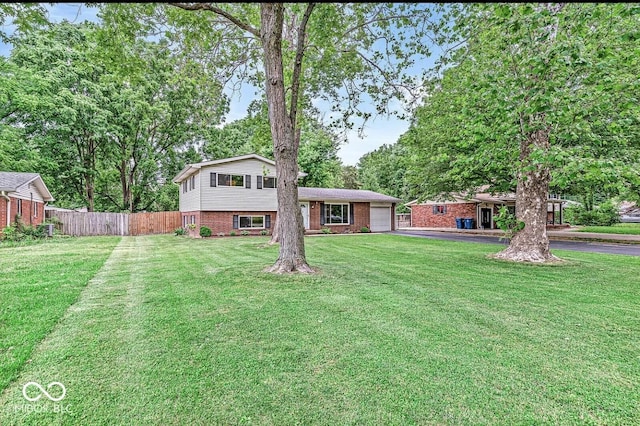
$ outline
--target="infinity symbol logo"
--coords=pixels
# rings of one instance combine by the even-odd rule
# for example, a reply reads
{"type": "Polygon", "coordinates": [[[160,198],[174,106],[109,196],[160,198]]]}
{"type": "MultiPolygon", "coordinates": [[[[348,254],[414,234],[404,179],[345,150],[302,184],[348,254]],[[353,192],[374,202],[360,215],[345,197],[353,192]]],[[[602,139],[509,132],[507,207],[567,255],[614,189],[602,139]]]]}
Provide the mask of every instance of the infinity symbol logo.
{"type": "Polygon", "coordinates": [[[66,388],[62,383],[56,382],[52,382],[48,384],[46,390],[39,384],[35,382],[27,382],[23,387],[22,391],[24,398],[29,401],[34,402],[40,399],[43,394],[52,401],[57,402],[65,398],[66,392],[66,388]],[[34,386],[38,388],[41,393],[36,396],[37,397],[32,398],[27,395],[27,388],[30,386],[34,386]],[[62,395],[56,398],[52,396],[46,391],[51,389],[54,386],[59,386],[62,390],[62,395]]]}

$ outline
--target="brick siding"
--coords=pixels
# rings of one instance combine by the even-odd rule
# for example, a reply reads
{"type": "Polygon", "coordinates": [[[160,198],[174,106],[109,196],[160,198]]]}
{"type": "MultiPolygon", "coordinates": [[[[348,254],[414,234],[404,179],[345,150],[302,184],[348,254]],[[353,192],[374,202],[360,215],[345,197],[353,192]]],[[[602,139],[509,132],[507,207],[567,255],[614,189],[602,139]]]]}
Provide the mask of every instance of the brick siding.
{"type": "Polygon", "coordinates": [[[455,203],[443,204],[447,206],[445,214],[433,214],[434,204],[415,205],[411,207],[411,221],[412,227],[454,228],[456,228],[456,218],[474,218],[474,227],[478,227],[476,216],[476,204],[472,203],[455,203]]]}
{"type": "Polygon", "coordinates": [[[332,233],[359,232],[363,226],[364,227],[370,228],[370,203],[366,202],[359,202],[351,203],[353,207],[354,223],[347,225],[321,225],[321,202],[317,201],[311,201],[309,210],[310,222],[310,230],[320,230],[325,227],[331,229],[332,233]]]}
{"type": "Polygon", "coordinates": [[[202,211],[197,220],[197,227],[206,226],[210,228],[213,236],[222,233],[228,235],[233,231],[238,235],[243,231],[248,231],[252,235],[259,235],[262,230],[267,230],[270,234],[272,233],[276,218],[276,212],[272,211],[250,212],[242,211],[224,212],[202,211]],[[271,215],[271,228],[242,229],[233,229],[233,215],[248,216],[262,216],[271,215]]]}
{"type": "MultiPolygon", "coordinates": [[[[33,225],[33,226],[41,224],[44,220],[45,213],[44,210],[44,203],[38,202],[33,202],[35,205],[35,209],[32,208],[32,201],[23,199],[21,200],[22,206],[22,212],[21,216],[22,222],[26,225],[33,225]]],[[[7,221],[6,212],[7,214],[7,200],[4,198],[0,198],[0,229],[6,227],[7,221]]],[[[11,202],[10,210],[10,215],[9,219],[11,223],[15,223],[15,218],[18,211],[18,199],[10,196],[11,202]]]]}
{"type": "MultiPolygon", "coordinates": [[[[206,226],[210,228],[214,236],[220,233],[227,235],[234,230],[238,235],[242,230],[247,230],[252,235],[259,235],[263,229],[233,229],[233,216],[236,215],[258,216],[271,215],[271,227],[266,229],[271,234],[276,220],[276,211],[249,212],[243,211],[227,211],[223,212],[205,211],[191,211],[189,212],[181,212],[182,217],[181,224],[185,224],[184,217],[186,217],[186,224],[191,223],[191,216],[195,216],[195,223],[198,230],[202,226],[206,226]]],[[[333,225],[327,226],[334,233],[355,232],[359,232],[362,227],[366,227],[370,228],[370,206],[368,202],[361,202],[357,203],[353,203],[354,224],[346,225],[333,225]]],[[[319,201],[309,201],[309,230],[319,231],[326,226],[320,224],[321,209],[319,201]]]]}

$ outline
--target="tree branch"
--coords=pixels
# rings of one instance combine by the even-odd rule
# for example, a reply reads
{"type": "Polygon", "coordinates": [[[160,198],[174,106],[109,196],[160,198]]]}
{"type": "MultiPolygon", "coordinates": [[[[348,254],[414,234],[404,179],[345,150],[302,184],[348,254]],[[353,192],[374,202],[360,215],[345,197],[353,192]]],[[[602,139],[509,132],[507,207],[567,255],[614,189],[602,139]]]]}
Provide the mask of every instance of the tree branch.
{"type": "Polygon", "coordinates": [[[227,12],[217,7],[210,3],[168,3],[168,5],[185,10],[192,11],[202,10],[211,12],[223,17],[237,26],[259,38],[260,34],[259,30],[244,22],[227,12]]]}
{"type": "Polygon", "coordinates": [[[291,103],[289,116],[294,124],[297,113],[297,106],[299,94],[300,82],[300,76],[302,68],[302,62],[305,48],[306,28],[311,14],[317,3],[309,3],[306,9],[301,23],[298,29],[298,33],[296,53],[293,72],[292,82],[291,103]]]}

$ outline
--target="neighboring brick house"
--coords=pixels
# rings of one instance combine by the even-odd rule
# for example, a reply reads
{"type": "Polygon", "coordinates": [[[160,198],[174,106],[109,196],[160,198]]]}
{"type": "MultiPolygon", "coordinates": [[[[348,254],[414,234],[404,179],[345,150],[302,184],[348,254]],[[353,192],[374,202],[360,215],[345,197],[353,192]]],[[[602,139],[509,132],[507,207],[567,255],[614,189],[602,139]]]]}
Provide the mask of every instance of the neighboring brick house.
{"type": "Polygon", "coordinates": [[[53,201],[53,198],[39,174],[35,173],[0,172],[0,229],[11,225],[16,219],[18,214],[24,224],[31,225],[37,225],[43,222],[45,217],[45,204],[50,201],[53,201]]]}
{"type": "MultiPolygon", "coordinates": [[[[406,204],[411,210],[411,227],[442,228],[458,228],[457,219],[463,219],[463,227],[470,223],[472,228],[485,229],[496,229],[497,225],[494,219],[499,212],[500,207],[505,206],[513,212],[515,211],[515,194],[499,194],[495,195],[485,192],[480,192],[471,197],[465,197],[465,194],[454,194],[451,200],[441,201],[428,200],[418,203],[417,199],[406,204]],[[464,219],[472,219],[469,223],[464,219]]],[[[553,196],[548,199],[547,207],[548,215],[547,220],[548,226],[563,225],[563,209],[566,201],[553,196]]]]}
{"type": "MultiPolygon", "coordinates": [[[[275,162],[255,154],[241,156],[187,165],[172,181],[180,185],[180,208],[183,228],[192,223],[198,226],[209,226],[213,234],[246,231],[256,234],[263,230],[270,231],[276,219],[277,203],[275,162]]],[[[298,194],[305,230],[318,231],[327,226],[333,233],[358,232],[365,226],[375,232],[395,230],[395,207],[399,199],[370,191],[358,190],[298,187],[298,194]]]]}

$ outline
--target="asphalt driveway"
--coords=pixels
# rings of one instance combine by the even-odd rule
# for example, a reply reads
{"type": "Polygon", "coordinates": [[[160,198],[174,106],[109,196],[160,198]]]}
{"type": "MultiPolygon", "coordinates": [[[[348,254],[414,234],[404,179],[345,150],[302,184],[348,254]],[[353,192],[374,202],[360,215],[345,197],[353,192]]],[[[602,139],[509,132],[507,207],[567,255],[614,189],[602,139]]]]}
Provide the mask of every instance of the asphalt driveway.
{"type": "MultiPolygon", "coordinates": [[[[640,256],[640,244],[630,244],[590,241],[550,240],[550,249],[565,250],[611,254],[619,254],[635,256],[640,256]]],[[[451,232],[411,230],[391,231],[392,234],[435,239],[456,241],[497,244],[506,246],[508,242],[501,240],[499,236],[487,235],[467,234],[451,232]]]]}

